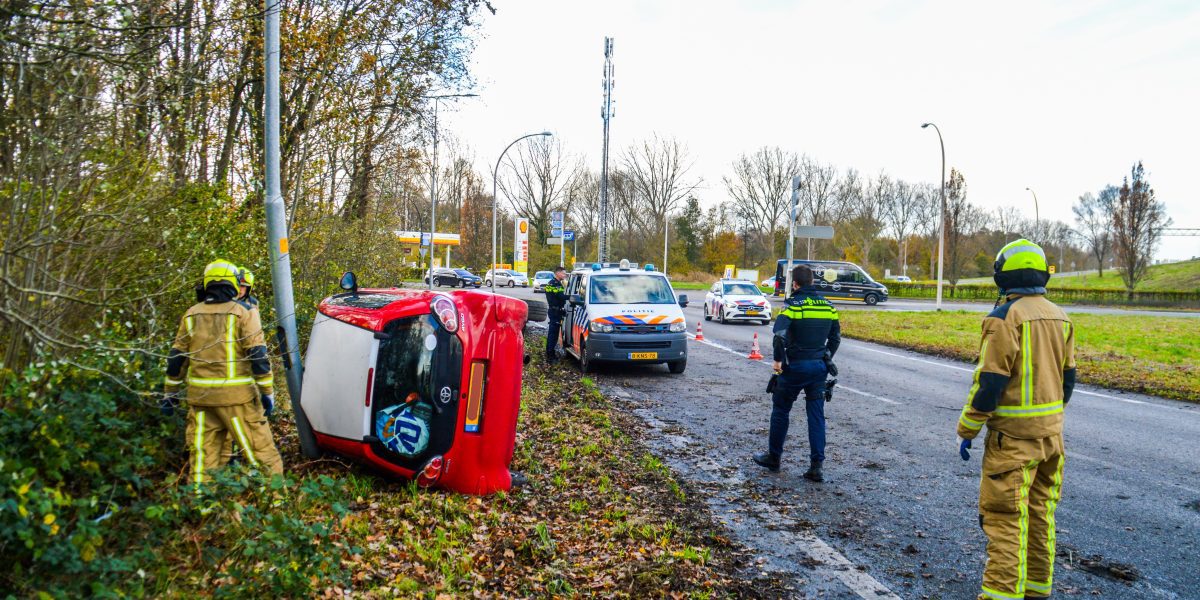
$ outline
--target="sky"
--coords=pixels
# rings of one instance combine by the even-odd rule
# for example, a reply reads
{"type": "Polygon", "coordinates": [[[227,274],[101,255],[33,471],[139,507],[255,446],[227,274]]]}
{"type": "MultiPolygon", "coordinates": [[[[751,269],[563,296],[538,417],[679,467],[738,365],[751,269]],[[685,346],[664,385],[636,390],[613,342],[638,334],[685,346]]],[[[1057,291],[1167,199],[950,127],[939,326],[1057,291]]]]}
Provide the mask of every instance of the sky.
{"type": "MultiPolygon", "coordinates": [[[[497,14],[482,13],[471,65],[478,97],[456,100],[442,112],[441,127],[472,149],[480,172],[489,173],[507,143],[526,133],[548,130],[594,171],[600,171],[603,37],[614,37],[615,84],[610,156],[655,133],[682,140],[694,162],[691,173],[703,181],[697,195],[706,207],[729,199],[722,182],[736,156],[764,146],[778,146],[866,176],[881,172],[912,182],[937,182],[942,168],[936,132],[919,126],[928,120],[937,124],[945,139],[947,166],[964,172],[970,201],[988,209],[1011,205],[1032,219],[1036,191],[1040,217],[1074,223],[1071,206],[1081,194],[1120,184],[1136,161],[1143,161],[1151,184],[1177,227],[1200,227],[1200,190],[1194,178],[1200,164],[1200,2],[1126,1],[1005,2],[919,1],[792,2],[493,0],[497,14]]],[[[1164,237],[1155,256],[1161,260],[1200,256],[1200,237],[1164,237]]]]}

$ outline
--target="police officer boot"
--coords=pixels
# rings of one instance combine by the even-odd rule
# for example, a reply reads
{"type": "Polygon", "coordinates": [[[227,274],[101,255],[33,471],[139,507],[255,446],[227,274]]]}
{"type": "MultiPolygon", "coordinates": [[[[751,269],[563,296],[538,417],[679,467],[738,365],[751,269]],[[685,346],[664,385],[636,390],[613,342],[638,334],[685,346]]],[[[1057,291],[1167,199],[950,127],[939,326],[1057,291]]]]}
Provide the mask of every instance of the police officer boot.
{"type": "Polygon", "coordinates": [[[811,460],[809,469],[803,474],[803,477],[811,481],[818,482],[823,482],[823,476],[822,469],[823,461],[815,460],[811,460]]]}
{"type": "Polygon", "coordinates": [[[753,456],[753,461],[757,464],[768,469],[770,472],[779,472],[781,463],[779,455],[768,452],[753,456]]]}

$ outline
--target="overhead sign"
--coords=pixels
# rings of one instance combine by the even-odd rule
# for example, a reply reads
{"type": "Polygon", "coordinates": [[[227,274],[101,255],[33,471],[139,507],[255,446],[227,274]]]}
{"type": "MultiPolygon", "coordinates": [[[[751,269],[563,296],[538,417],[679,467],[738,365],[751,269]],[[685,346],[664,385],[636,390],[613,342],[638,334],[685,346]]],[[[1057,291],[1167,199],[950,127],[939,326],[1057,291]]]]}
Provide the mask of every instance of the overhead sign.
{"type": "Polygon", "coordinates": [[[823,239],[833,239],[834,235],[833,227],[829,226],[797,226],[795,229],[795,236],[798,238],[823,239]]]}
{"type": "MultiPolygon", "coordinates": [[[[401,243],[410,244],[419,244],[423,246],[429,246],[429,232],[422,232],[397,230],[393,232],[397,237],[401,243]]],[[[440,233],[434,234],[434,244],[437,246],[457,246],[461,244],[460,234],[440,233]]]]}
{"type": "Polygon", "coordinates": [[[551,237],[563,237],[564,211],[553,211],[551,214],[551,237]]]}
{"type": "Polygon", "coordinates": [[[575,241],[575,230],[565,230],[563,234],[563,239],[567,242],[571,242],[575,241]]]}
{"type": "Polygon", "coordinates": [[[527,275],[528,271],[529,247],[528,237],[529,231],[529,218],[519,217],[515,223],[514,248],[514,270],[527,275]]]}

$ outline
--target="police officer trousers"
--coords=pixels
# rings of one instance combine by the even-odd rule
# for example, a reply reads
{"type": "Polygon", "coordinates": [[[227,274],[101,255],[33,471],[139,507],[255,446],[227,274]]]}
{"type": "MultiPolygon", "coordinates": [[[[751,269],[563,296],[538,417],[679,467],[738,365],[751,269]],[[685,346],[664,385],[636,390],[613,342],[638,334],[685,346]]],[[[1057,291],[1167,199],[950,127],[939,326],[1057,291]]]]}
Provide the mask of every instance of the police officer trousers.
{"type": "Polygon", "coordinates": [[[560,340],[561,332],[561,325],[565,311],[560,308],[550,308],[548,311],[548,324],[546,346],[546,359],[553,360],[557,358],[556,351],[557,346],[560,340]]]}
{"type": "Polygon", "coordinates": [[[190,478],[197,490],[207,478],[207,473],[225,465],[230,459],[229,450],[234,443],[241,448],[246,462],[251,466],[273,473],[283,473],[282,459],[276,447],[260,402],[254,400],[242,404],[230,406],[190,406],[188,415],[186,434],[186,442],[190,451],[190,478]]]}
{"type": "Polygon", "coordinates": [[[980,523],[988,539],[986,565],[979,599],[1018,600],[1028,597],[1047,597],[1051,594],[1055,549],[1055,512],[1060,500],[1065,458],[1062,434],[1040,439],[1017,439],[989,429],[985,441],[979,499],[980,523]]]}
{"type": "Polygon", "coordinates": [[[824,461],[825,437],[824,394],[827,367],[822,359],[793,361],[785,366],[785,370],[778,378],[773,396],[773,407],[771,416],[768,449],[771,454],[781,457],[790,422],[790,414],[793,404],[802,390],[805,394],[805,402],[811,460],[824,461]]]}

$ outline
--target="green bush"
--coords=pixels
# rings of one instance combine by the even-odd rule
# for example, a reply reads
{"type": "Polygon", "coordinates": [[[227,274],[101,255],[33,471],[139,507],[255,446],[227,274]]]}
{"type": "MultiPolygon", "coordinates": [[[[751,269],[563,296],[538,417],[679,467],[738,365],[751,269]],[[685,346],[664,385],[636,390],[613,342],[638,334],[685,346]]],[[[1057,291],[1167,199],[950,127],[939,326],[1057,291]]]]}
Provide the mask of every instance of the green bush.
{"type": "Polygon", "coordinates": [[[221,470],[199,496],[177,476],[186,463],[182,412],[171,418],[162,418],[151,396],[140,395],[102,373],[142,368],[139,360],[120,355],[91,357],[104,368],[86,369],[62,362],[36,363],[20,374],[5,373],[0,401],[0,570],[0,595],[31,596],[43,592],[55,597],[150,595],[204,590],[225,597],[310,596],[316,585],[338,584],[348,577],[339,563],[350,549],[334,543],[344,508],[335,501],[341,495],[340,484],[327,477],[299,480],[277,476],[270,480],[236,467],[221,470]],[[208,574],[203,581],[175,581],[181,556],[200,562],[185,571],[208,574]]]}

